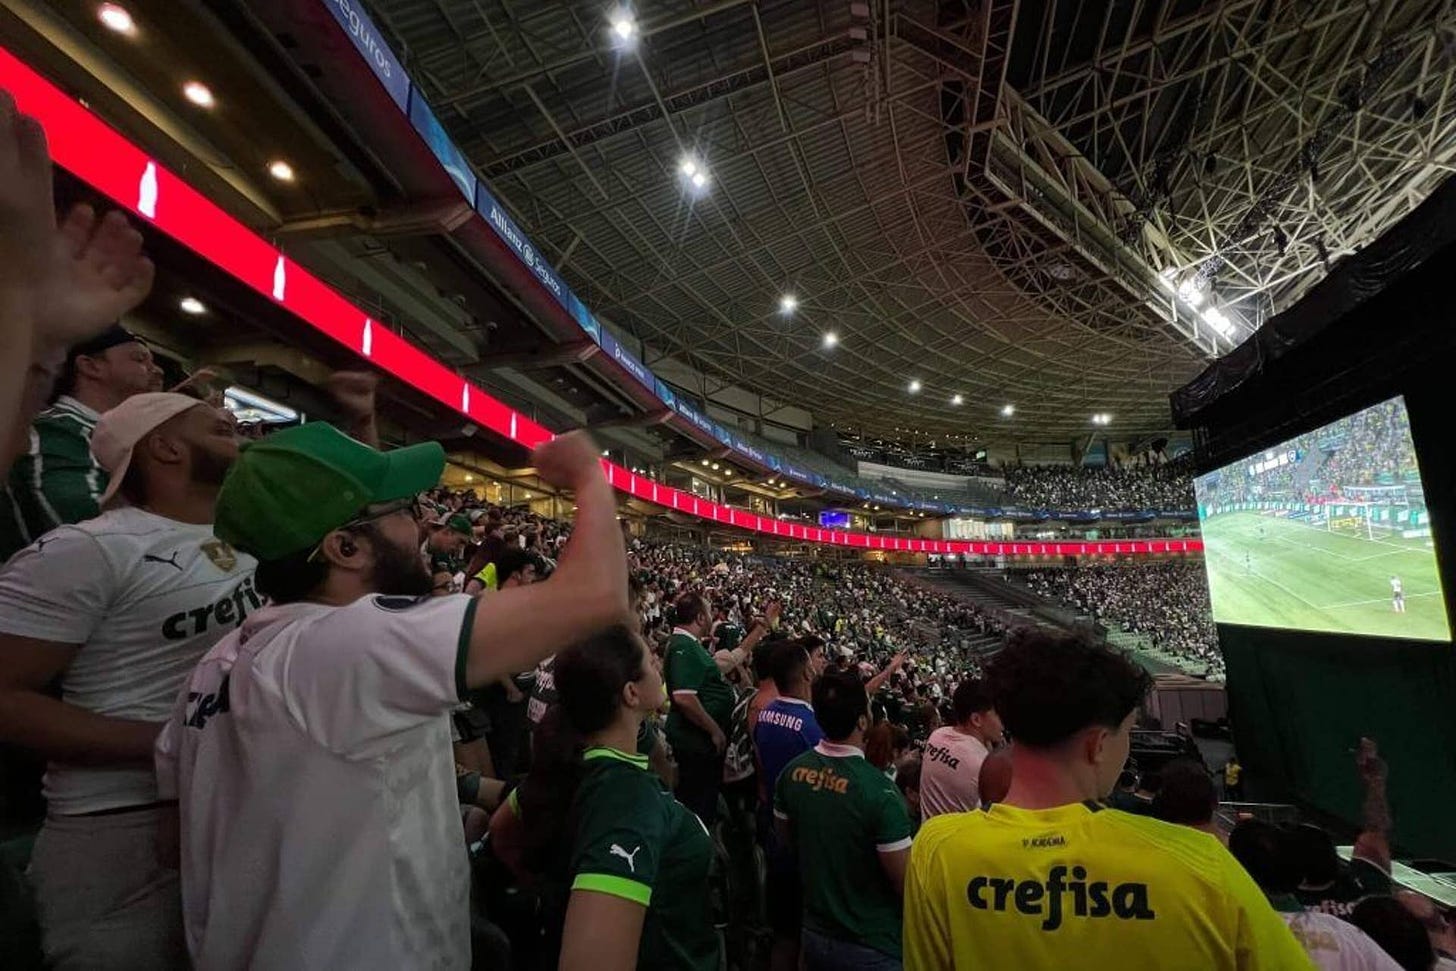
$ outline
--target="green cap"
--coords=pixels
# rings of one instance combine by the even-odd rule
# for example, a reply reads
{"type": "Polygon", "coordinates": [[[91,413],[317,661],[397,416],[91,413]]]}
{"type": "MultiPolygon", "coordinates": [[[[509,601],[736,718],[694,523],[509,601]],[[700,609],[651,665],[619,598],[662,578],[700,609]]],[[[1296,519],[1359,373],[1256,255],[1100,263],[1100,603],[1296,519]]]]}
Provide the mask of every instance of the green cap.
{"type": "Polygon", "coordinates": [[[315,422],[284,430],[243,446],[220,491],[215,518],[215,536],[262,561],[275,561],[315,546],[324,536],[358,516],[368,505],[406,498],[435,486],[444,470],[444,451],[437,442],[427,442],[382,453],[346,435],[327,423],[315,422]]]}
{"type": "Polygon", "coordinates": [[[457,513],[449,516],[444,525],[451,531],[469,537],[473,536],[473,525],[471,519],[466,515],[457,513]]]}

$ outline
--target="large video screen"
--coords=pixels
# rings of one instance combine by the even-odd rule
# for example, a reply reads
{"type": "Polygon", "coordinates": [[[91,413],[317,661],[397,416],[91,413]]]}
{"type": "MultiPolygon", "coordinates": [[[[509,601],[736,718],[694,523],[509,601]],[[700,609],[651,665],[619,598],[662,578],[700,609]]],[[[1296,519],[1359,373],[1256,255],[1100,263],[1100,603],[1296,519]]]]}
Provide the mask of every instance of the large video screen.
{"type": "Polygon", "coordinates": [[[1431,526],[1404,400],[1398,396],[1198,478],[1195,483],[1214,618],[1225,623],[1428,640],[1449,640],[1450,632],[1433,544],[1431,526]]]}

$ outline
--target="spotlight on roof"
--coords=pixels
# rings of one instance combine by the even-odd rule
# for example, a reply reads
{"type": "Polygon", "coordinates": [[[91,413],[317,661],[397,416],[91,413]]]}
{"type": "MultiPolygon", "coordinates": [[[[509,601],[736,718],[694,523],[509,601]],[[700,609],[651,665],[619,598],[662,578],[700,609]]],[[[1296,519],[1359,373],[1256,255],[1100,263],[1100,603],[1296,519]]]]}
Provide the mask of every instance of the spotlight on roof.
{"type": "Polygon", "coordinates": [[[1010,403],[1003,405],[1000,411],[1001,416],[1006,417],[1012,417],[1015,413],[1015,406],[1010,403]]]}
{"type": "Polygon", "coordinates": [[[200,315],[206,313],[206,307],[201,301],[196,298],[191,296],[186,296],[179,303],[180,309],[191,315],[200,315]]]}
{"type": "Polygon", "coordinates": [[[268,167],[269,174],[278,181],[287,182],[293,182],[295,178],[295,172],[293,168],[287,161],[280,159],[271,161],[268,167]]]}
{"type": "Polygon", "coordinates": [[[206,85],[198,81],[193,80],[185,83],[182,88],[184,96],[192,103],[200,107],[211,109],[216,103],[212,92],[206,85]]]}
{"type": "Polygon", "coordinates": [[[1092,423],[1101,426],[1109,425],[1112,419],[1111,414],[1104,412],[1100,412],[1092,414],[1092,423]]]}
{"type": "Polygon", "coordinates": [[[915,379],[910,381],[908,388],[909,392],[913,394],[922,390],[922,384],[920,380],[915,379]]]}
{"type": "Polygon", "coordinates": [[[620,48],[630,48],[635,46],[638,35],[638,25],[630,10],[619,8],[611,13],[609,17],[609,25],[613,43],[620,48]]]}
{"type": "Polygon", "coordinates": [[[832,332],[826,332],[823,336],[823,345],[827,348],[832,348],[838,345],[839,339],[836,333],[831,331],[832,332]]]}
{"type": "Polygon", "coordinates": [[[792,314],[798,307],[798,301],[795,295],[787,294],[780,299],[780,311],[784,314],[792,314]]]}
{"type": "Polygon", "coordinates": [[[115,32],[130,35],[135,32],[135,23],[130,13],[120,5],[113,3],[102,3],[98,9],[98,18],[104,26],[115,32]]]}
{"type": "Polygon", "coordinates": [[[1196,275],[1183,281],[1177,288],[1177,295],[1191,307],[1196,309],[1203,301],[1206,284],[1200,285],[1196,275]]]}
{"type": "Polygon", "coordinates": [[[958,393],[951,398],[951,404],[958,407],[964,403],[964,396],[958,393]]]}

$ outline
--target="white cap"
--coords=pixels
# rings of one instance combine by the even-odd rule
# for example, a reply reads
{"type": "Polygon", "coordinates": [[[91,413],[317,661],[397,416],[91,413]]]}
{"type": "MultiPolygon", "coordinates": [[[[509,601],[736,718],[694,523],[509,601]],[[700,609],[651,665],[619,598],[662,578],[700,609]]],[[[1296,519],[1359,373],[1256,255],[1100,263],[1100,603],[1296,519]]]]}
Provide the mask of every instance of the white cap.
{"type": "Polygon", "coordinates": [[[195,406],[204,405],[203,401],[186,395],[169,392],[149,392],[134,395],[100,416],[91,439],[91,451],[98,462],[110,475],[109,483],[98,504],[103,508],[113,499],[128,469],[135,445],[163,423],[195,406]]]}

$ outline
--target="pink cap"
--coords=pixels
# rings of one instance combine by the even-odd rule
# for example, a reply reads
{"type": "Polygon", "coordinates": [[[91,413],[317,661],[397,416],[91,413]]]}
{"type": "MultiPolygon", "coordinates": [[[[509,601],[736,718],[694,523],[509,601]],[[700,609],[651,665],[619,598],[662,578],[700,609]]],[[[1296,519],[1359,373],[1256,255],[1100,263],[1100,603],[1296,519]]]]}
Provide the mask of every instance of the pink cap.
{"type": "Polygon", "coordinates": [[[163,423],[195,406],[204,405],[203,401],[181,394],[169,392],[150,392],[134,395],[101,416],[92,435],[91,450],[97,461],[110,475],[109,483],[98,504],[103,508],[113,499],[128,469],[135,445],[163,423]]]}

